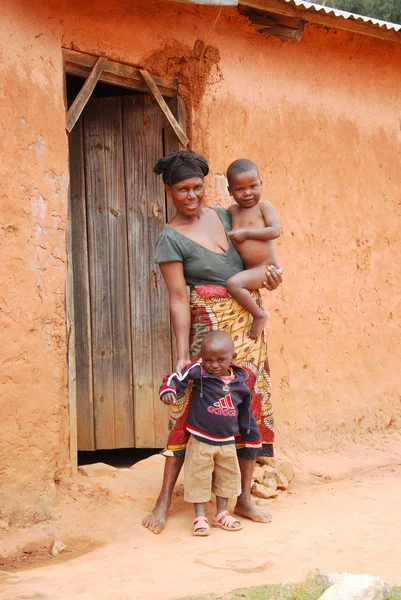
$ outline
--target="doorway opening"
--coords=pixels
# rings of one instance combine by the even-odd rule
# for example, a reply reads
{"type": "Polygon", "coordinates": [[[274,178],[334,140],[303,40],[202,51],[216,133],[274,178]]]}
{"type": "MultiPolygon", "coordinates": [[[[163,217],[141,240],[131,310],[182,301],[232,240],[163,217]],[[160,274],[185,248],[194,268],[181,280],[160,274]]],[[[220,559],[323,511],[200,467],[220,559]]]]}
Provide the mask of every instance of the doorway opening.
{"type": "MultiPolygon", "coordinates": [[[[153,172],[153,165],[160,156],[178,149],[179,143],[158,104],[151,95],[141,91],[99,81],[69,136],[71,246],[73,310],[72,318],[75,342],[69,351],[73,352],[75,364],[75,393],[76,427],[76,456],[79,449],[79,464],[100,461],[99,451],[106,451],[103,462],[135,461],[144,453],[148,456],[163,448],[168,429],[168,410],[159,401],[158,390],[163,374],[172,370],[173,358],[171,327],[167,293],[164,282],[153,261],[153,253],[157,237],[172,214],[172,207],[166,197],[161,180],[153,172]]],[[[85,79],[66,72],[67,103],[69,108],[85,84],[85,79]]],[[[166,98],[173,109],[178,98],[166,98]]]]}

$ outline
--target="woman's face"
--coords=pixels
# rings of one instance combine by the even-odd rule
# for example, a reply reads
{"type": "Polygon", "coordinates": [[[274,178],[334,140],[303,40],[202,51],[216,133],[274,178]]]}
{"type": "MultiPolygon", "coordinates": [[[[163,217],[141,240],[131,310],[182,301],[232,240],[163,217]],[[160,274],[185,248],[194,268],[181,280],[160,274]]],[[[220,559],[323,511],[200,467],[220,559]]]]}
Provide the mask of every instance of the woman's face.
{"type": "Polygon", "coordinates": [[[188,217],[192,217],[197,215],[200,209],[205,196],[204,182],[200,176],[175,183],[171,186],[166,186],[167,192],[171,198],[177,211],[181,214],[188,217]]]}

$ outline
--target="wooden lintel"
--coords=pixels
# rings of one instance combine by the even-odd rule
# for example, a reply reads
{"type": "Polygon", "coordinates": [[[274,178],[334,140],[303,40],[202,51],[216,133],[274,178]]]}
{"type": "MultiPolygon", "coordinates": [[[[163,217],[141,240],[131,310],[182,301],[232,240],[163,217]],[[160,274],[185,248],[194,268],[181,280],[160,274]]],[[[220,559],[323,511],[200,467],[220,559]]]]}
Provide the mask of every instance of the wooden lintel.
{"type": "Polygon", "coordinates": [[[251,22],[251,26],[258,31],[262,33],[267,33],[285,40],[294,40],[299,41],[301,38],[305,22],[299,18],[295,18],[282,15],[278,15],[273,13],[249,7],[242,6],[238,8],[239,12],[248,18],[251,22]]]}
{"type": "Polygon", "coordinates": [[[188,144],[189,140],[183,130],[166,103],[157,86],[151,75],[144,69],[140,69],[140,72],[149,89],[178,138],[185,148],[188,144]]]}
{"type": "Polygon", "coordinates": [[[332,29],[342,30],[396,42],[401,43],[401,31],[397,31],[378,26],[351,18],[346,19],[325,13],[323,9],[318,11],[311,9],[306,9],[284,3],[280,0],[239,0],[239,4],[279,14],[301,19],[305,21],[326,26],[332,29]]]}
{"type": "Polygon", "coordinates": [[[255,29],[261,33],[266,33],[274,36],[284,40],[291,40],[300,41],[302,34],[302,30],[279,25],[275,26],[267,26],[265,27],[252,24],[255,29]]]}
{"type": "MultiPolygon", "coordinates": [[[[138,68],[130,65],[110,60],[108,60],[100,74],[99,81],[117,86],[142,92],[148,92],[148,88],[141,75],[138,68]]],[[[63,55],[66,73],[87,79],[97,59],[96,56],[68,49],[63,49],[63,55]]],[[[162,95],[169,98],[175,96],[177,92],[177,84],[175,80],[167,77],[157,77],[153,77],[162,95]]]]}
{"type": "Polygon", "coordinates": [[[106,58],[98,57],[91,72],[67,113],[66,120],[66,128],[69,134],[79,118],[93,91],[99,79],[102,70],[107,60],[106,58]]]}

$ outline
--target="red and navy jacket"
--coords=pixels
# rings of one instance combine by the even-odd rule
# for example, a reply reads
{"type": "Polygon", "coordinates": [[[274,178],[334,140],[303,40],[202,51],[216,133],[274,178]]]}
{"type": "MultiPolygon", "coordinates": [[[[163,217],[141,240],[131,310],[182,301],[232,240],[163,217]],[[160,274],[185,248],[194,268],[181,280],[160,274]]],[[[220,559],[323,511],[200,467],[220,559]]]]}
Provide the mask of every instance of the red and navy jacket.
{"type": "Polygon", "coordinates": [[[234,435],[239,432],[246,447],[261,447],[260,433],[254,416],[250,406],[251,400],[251,391],[244,381],[250,376],[244,369],[236,365],[229,365],[235,378],[228,384],[218,377],[207,372],[202,364],[198,362],[188,364],[183,370],[181,374],[175,373],[164,376],[163,383],[160,388],[160,399],[165,393],[183,394],[190,381],[194,382],[192,393],[192,399],[186,425],[187,431],[199,440],[214,445],[223,445],[235,443],[234,435]]]}

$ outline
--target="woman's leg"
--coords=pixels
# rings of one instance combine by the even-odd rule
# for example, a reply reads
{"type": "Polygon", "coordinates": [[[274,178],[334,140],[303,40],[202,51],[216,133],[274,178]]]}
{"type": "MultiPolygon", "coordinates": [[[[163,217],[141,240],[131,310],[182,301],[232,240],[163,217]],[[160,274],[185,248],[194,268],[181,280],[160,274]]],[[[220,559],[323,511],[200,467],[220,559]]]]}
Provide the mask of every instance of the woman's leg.
{"type": "Polygon", "coordinates": [[[263,282],[266,277],[266,266],[263,265],[258,267],[240,272],[232,277],[228,280],[226,286],[229,293],[235,300],[253,316],[253,324],[248,334],[251,339],[256,339],[262,332],[268,318],[268,312],[259,306],[250,294],[249,290],[259,289],[263,287],[263,282]]]}
{"type": "Polygon", "coordinates": [[[252,503],[251,496],[251,485],[253,472],[255,464],[254,460],[245,459],[238,457],[241,474],[241,481],[242,491],[240,495],[238,496],[236,505],[234,509],[234,513],[251,519],[252,520],[258,522],[267,523],[272,521],[272,515],[265,513],[259,509],[252,503]]]}
{"type": "Polygon", "coordinates": [[[160,533],[164,528],[167,514],[171,504],[172,493],[176,482],[184,461],[184,456],[174,456],[170,457],[166,457],[162,487],[154,508],[150,514],[142,520],[142,524],[156,534],[160,533]]]}

